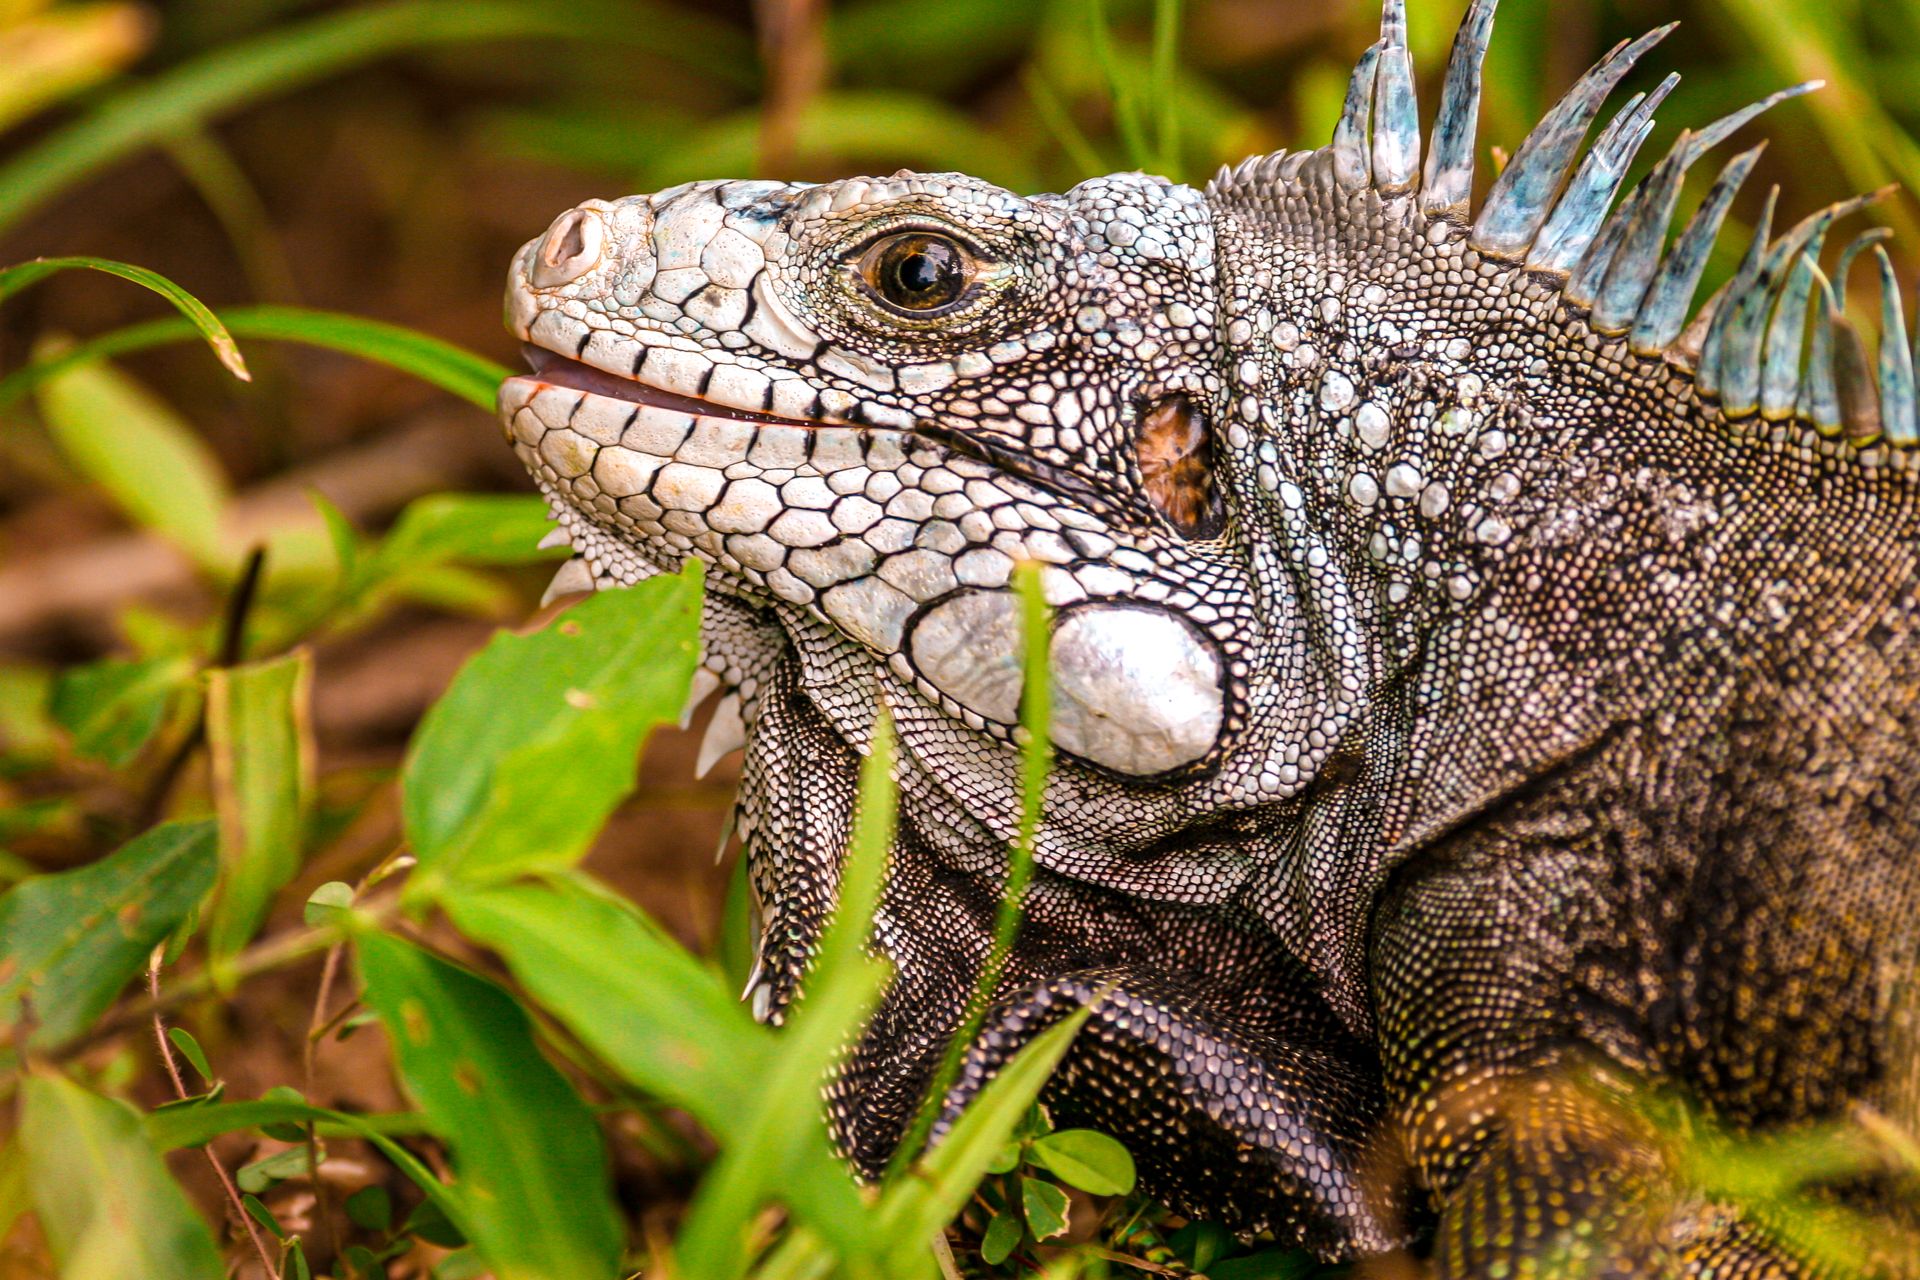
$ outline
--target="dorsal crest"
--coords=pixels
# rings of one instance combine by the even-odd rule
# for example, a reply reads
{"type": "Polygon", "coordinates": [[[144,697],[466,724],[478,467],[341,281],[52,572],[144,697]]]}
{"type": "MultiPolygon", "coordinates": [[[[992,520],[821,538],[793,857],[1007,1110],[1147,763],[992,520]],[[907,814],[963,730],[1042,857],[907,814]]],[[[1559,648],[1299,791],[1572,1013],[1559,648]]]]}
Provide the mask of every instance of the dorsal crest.
{"type": "MultiPolygon", "coordinates": [[[[1403,0],[1386,0],[1379,39],[1356,65],[1333,141],[1319,153],[1340,188],[1408,202],[1407,215],[1425,218],[1434,237],[1462,236],[1481,258],[1512,264],[1558,287],[1566,306],[1600,336],[1624,340],[1636,356],[1666,360],[1691,374],[1698,392],[1729,420],[1798,421],[1859,451],[1879,444],[1907,451],[1920,443],[1914,364],[1895,276],[1878,228],[1863,233],[1840,254],[1830,275],[1819,264],[1831,224],[1888,194],[1885,190],[1833,204],[1773,237],[1771,193],[1742,263],[1732,280],[1696,310],[1695,296],[1734,197],[1749,176],[1765,143],[1729,159],[1678,236],[1670,236],[1684,178],[1691,166],[1765,109],[1822,86],[1818,80],[1791,86],[1699,129],[1683,130],[1651,172],[1622,197],[1625,178],[1677,76],[1627,100],[1582,156],[1593,123],[1624,78],[1674,27],[1664,26],[1609,51],[1543,116],[1492,183],[1476,211],[1472,206],[1482,68],[1499,0],[1473,0],[1454,40],[1424,161],[1403,0]],[[1844,311],[1847,271],[1864,251],[1874,254],[1881,286],[1880,342],[1873,354],[1844,311]]],[[[1209,192],[1269,196],[1301,175],[1308,154],[1254,157],[1217,175],[1209,192]]]]}

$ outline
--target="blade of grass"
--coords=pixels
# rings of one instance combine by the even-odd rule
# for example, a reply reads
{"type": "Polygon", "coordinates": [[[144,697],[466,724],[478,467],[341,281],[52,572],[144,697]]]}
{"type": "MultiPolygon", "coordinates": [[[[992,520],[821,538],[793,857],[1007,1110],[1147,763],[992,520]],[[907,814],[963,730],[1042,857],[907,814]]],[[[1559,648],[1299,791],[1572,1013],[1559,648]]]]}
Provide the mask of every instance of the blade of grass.
{"type": "Polygon", "coordinates": [[[1179,97],[1175,89],[1178,66],[1178,44],[1181,16],[1181,0],[1155,0],[1151,65],[1150,94],[1156,114],[1156,172],[1178,178],[1180,166],[1179,97]]]}
{"type": "MultiPolygon", "coordinates": [[[[336,312],[284,306],[257,306],[226,309],[217,314],[231,332],[252,340],[298,342],[381,363],[414,376],[489,411],[495,406],[499,383],[512,374],[507,367],[416,330],[336,312]]],[[[193,338],[196,330],[184,320],[164,319],[123,328],[87,341],[60,354],[38,360],[0,380],[0,408],[24,394],[40,382],[77,363],[193,338]]]]}
{"type": "MultiPolygon", "coordinates": [[[[887,968],[864,954],[883,888],[887,857],[893,838],[897,800],[893,778],[894,736],[884,713],[875,724],[871,748],[862,766],[853,832],[841,875],[837,905],[822,938],[807,986],[780,1043],[775,1069],[757,1085],[742,1132],[704,1181],[681,1234],[679,1255],[685,1275],[729,1280],[744,1273],[751,1220],[769,1199],[784,1198],[804,1155],[827,1148],[825,1128],[819,1123],[817,1099],[839,1048],[857,1037],[881,994],[887,968]]],[[[860,1258],[841,1257],[850,1274],[873,1274],[860,1258]]]]}
{"type": "Polygon", "coordinates": [[[406,49],[452,43],[539,36],[600,40],[621,39],[684,55],[698,49],[717,74],[739,78],[752,64],[752,52],[721,26],[635,3],[556,6],[527,0],[402,0],[334,13],[278,28],[216,50],[106,98],[93,111],[0,166],[0,231],[13,226],[67,187],[134,152],[258,98],[291,90],[337,71],[406,49]],[[739,55],[731,64],[713,58],[717,44],[739,55]]]}
{"type": "Polygon", "coordinates": [[[298,299],[298,291],[290,263],[256,187],[231,151],[206,129],[187,129],[161,141],[161,146],[191,184],[219,224],[257,299],[290,304],[298,299]]]}
{"type": "Polygon", "coordinates": [[[1106,170],[1106,165],[1038,67],[1029,66],[1023,76],[1023,84],[1041,122],[1077,170],[1076,180],[1098,176],[1106,170]]]}
{"type": "Polygon", "coordinates": [[[1089,27],[1093,54],[1102,75],[1113,113],[1129,164],[1139,168],[1149,167],[1153,161],[1133,87],[1122,71],[1114,44],[1105,0],[1088,0],[1089,27]]]}
{"type": "Polygon", "coordinates": [[[976,980],[967,1015],[950,1039],[912,1122],[890,1161],[885,1179],[891,1184],[903,1175],[926,1140],[962,1064],[965,1053],[977,1037],[1012,950],[1033,872],[1035,845],[1044,799],[1045,785],[1052,764],[1049,612],[1042,593],[1039,564],[1029,561],[1016,566],[1015,585],[1020,599],[1024,650],[1020,725],[1026,737],[1020,769],[1021,810],[1017,838],[1010,852],[1007,878],[997,915],[994,942],[976,980]]]}
{"type": "MultiPolygon", "coordinates": [[[[250,381],[251,377],[230,332],[207,306],[174,282],[154,271],[127,263],[96,257],[77,256],[73,257],[41,258],[0,269],[0,303],[32,284],[64,270],[87,269],[114,275],[140,285],[164,297],[180,311],[195,331],[205,339],[223,365],[241,381],[250,381]]],[[[0,201],[4,200],[4,187],[0,185],[0,201]]]]}

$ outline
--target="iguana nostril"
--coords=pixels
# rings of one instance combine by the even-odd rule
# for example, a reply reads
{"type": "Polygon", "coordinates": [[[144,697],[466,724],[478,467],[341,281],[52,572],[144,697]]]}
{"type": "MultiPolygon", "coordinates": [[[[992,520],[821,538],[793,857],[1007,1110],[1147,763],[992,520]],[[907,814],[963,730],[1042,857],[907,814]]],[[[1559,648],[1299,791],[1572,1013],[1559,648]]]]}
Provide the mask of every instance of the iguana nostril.
{"type": "Polygon", "coordinates": [[[572,282],[594,269],[600,263],[605,237],[604,225],[599,214],[593,210],[577,208],[563,214],[551,225],[536,251],[530,278],[533,285],[539,288],[553,288],[572,282]]]}

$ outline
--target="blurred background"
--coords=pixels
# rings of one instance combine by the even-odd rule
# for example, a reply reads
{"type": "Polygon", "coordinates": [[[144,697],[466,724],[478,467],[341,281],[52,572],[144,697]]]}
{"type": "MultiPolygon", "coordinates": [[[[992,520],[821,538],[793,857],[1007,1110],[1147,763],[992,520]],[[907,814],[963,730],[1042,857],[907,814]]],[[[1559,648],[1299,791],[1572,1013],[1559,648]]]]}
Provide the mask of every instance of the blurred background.
{"type": "MultiPolygon", "coordinates": [[[[905,168],[966,170],[1020,191],[1059,190],[1097,172],[1144,166],[1193,183],[1252,152],[1321,145],[1330,135],[1353,59],[1378,33],[1375,0],[764,0],[759,4],[620,0],[408,0],[372,5],[253,0],[160,4],[0,0],[0,267],[42,255],[98,255],[156,269],[214,307],[312,307],[400,325],[507,364],[516,358],[498,317],[508,255],[571,204],[704,177],[824,178],[905,168]]],[[[253,380],[237,382],[194,340],[141,346],[73,377],[7,381],[72,344],[171,315],[156,296],[104,275],[73,271],[15,295],[0,309],[0,883],[89,861],[135,830],[180,779],[192,716],[173,695],[126,699],[119,722],[76,726],[59,716],[63,683],[144,679],[176,655],[206,652],[250,546],[269,547],[253,625],[256,652],[304,636],[316,651],[313,718],[320,784],[313,854],[294,891],[357,874],[398,838],[389,777],[417,717],[494,627],[529,619],[551,570],[528,545],[428,556],[316,629],[311,606],[339,578],[339,521],[372,538],[412,500],[441,491],[525,493],[531,489],[486,412],[421,380],[341,353],[240,335],[253,380]]],[[[1640,165],[1647,169],[1680,123],[1698,124],[1799,79],[1825,77],[1826,92],[1782,107],[1748,132],[1775,139],[1735,216],[1751,217],[1768,181],[1782,183],[1782,218],[1890,181],[1906,189],[1881,209],[1912,265],[1920,155],[1920,0],[1504,0],[1488,65],[1483,138],[1510,150],[1558,93],[1612,43],[1676,18],[1684,24],[1631,83],[1645,89],[1670,68],[1685,74],[1640,165]]],[[[591,864],[697,947],[718,947],[730,865],[716,862],[735,765],[692,778],[699,727],[655,737],[636,794],[591,864]]],[[[215,1032],[237,1091],[287,1076],[314,975],[298,970],[281,985],[300,996],[278,1008],[274,981],[249,987],[215,1032]]],[[[1427,112],[1464,0],[1410,0],[1413,46],[1427,112]]],[[[389,1105],[385,1074],[332,1054],[328,1090],[357,1107],[389,1105]]],[[[1723,235],[1723,274],[1745,245],[1738,228],[1723,235]]],[[[1688,206],[1713,174],[1702,164],[1688,206]]]]}

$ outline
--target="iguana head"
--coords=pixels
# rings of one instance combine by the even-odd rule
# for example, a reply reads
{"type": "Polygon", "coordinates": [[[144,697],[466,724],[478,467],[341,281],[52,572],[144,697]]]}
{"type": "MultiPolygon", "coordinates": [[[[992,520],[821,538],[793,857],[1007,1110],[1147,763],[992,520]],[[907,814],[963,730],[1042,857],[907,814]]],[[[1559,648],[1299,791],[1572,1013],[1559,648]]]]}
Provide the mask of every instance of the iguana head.
{"type": "MultiPolygon", "coordinates": [[[[1053,1008],[1075,991],[1153,992],[1078,1072],[1085,1097],[1117,1098],[1159,1073],[1178,1100],[1105,1113],[1114,1122],[1186,1125],[1185,1154],[1155,1149],[1158,1189],[1253,1228],[1312,1216],[1215,1197],[1218,1159],[1272,1159],[1279,1194],[1314,1200],[1330,1252],[1379,1235],[1352,1190],[1354,1144],[1315,1125],[1367,1112],[1365,1084],[1335,1109],[1290,1095],[1367,1061],[1342,1035],[1368,1029],[1362,951],[1388,820],[1411,826],[1367,768],[1403,750],[1425,708],[1496,696],[1469,673],[1495,648],[1514,703],[1563,670],[1557,619],[1602,597],[1561,598],[1543,549],[1579,536],[1582,517],[1648,519],[1684,550],[1676,505],[1615,500],[1636,478],[1618,420],[1685,425],[1675,457],[1745,434],[1764,448],[1877,457],[1874,439],[1915,435],[1911,364],[1889,343],[1880,398],[1858,341],[1807,265],[1837,208],[1757,246],[1721,298],[1687,324],[1707,253],[1754,154],[1734,159],[1669,252],[1666,234],[1686,169],[1760,107],[1687,135],[1617,209],[1612,202],[1672,80],[1628,102],[1582,159],[1578,150],[1606,97],[1665,31],[1614,50],[1547,115],[1473,211],[1474,123],[1493,0],[1474,0],[1457,39],[1424,165],[1401,0],[1388,0],[1381,41],[1360,61],[1333,146],[1248,160],[1201,191],[1132,173],[1095,179],[1062,195],[1020,196],[964,175],[907,173],[826,183],[704,182],[568,210],[514,259],[506,312],[535,369],[502,387],[502,420],[576,551],[556,586],[615,587],[697,557],[709,568],[706,667],[732,691],[715,718],[718,746],[747,745],[741,812],[754,884],[767,918],[755,1010],[776,1019],[794,992],[832,893],[858,755],[883,707],[900,731],[901,832],[877,935],[900,975],[835,1104],[849,1147],[868,1165],[883,1157],[984,956],[1017,822],[1021,637],[1010,577],[1017,561],[1037,561],[1052,606],[1056,765],[1035,850],[1039,875],[1006,987],[1053,1008]],[[1311,1142],[1273,1123],[1276,1112],[1313,1115],[1311,1142]],[[1303,1044],[1322,1057],[1310,1073],[1287,1053],[1303,1044]],[[1453,668],[1417,665],[1452,645],[1453,668]]],[[[1496,733],[1436,763],[1424,794],[1459,813],[1514,760],[1496,733]]]]}
{"type": "Polygon", "coordinates": [[[807,186],[757,182],[700,183],[569,211],[519,257],[510,293],[510,325],[529,342],[538,373],[508,384],[502,404],[518,448],[549,491],[595,578],[620,582],[695,554],[710,563],[714,587],[755,606],[837,632],[841,656],[893,692],[940,708],[984,760],[1003,757],[1017,720],[1019,643],[1008,579],[1018,559],[1044,563],[1048,599],[1061,611],[1055,654],[1062,685],[1056,737],[1091,787],[1177,779],[1219,767],[1247,698],[1230,673],[1248,633],[1220,604],[1245,595],[1233,557],[1222,550],[1222,504],[1210,476],[1209,406],[1216,392],[1212,228],[1199,192],[1130,174],[1089,183],[1062,197],[1023,198],[963,175],[902,175],[807,186]]]}

